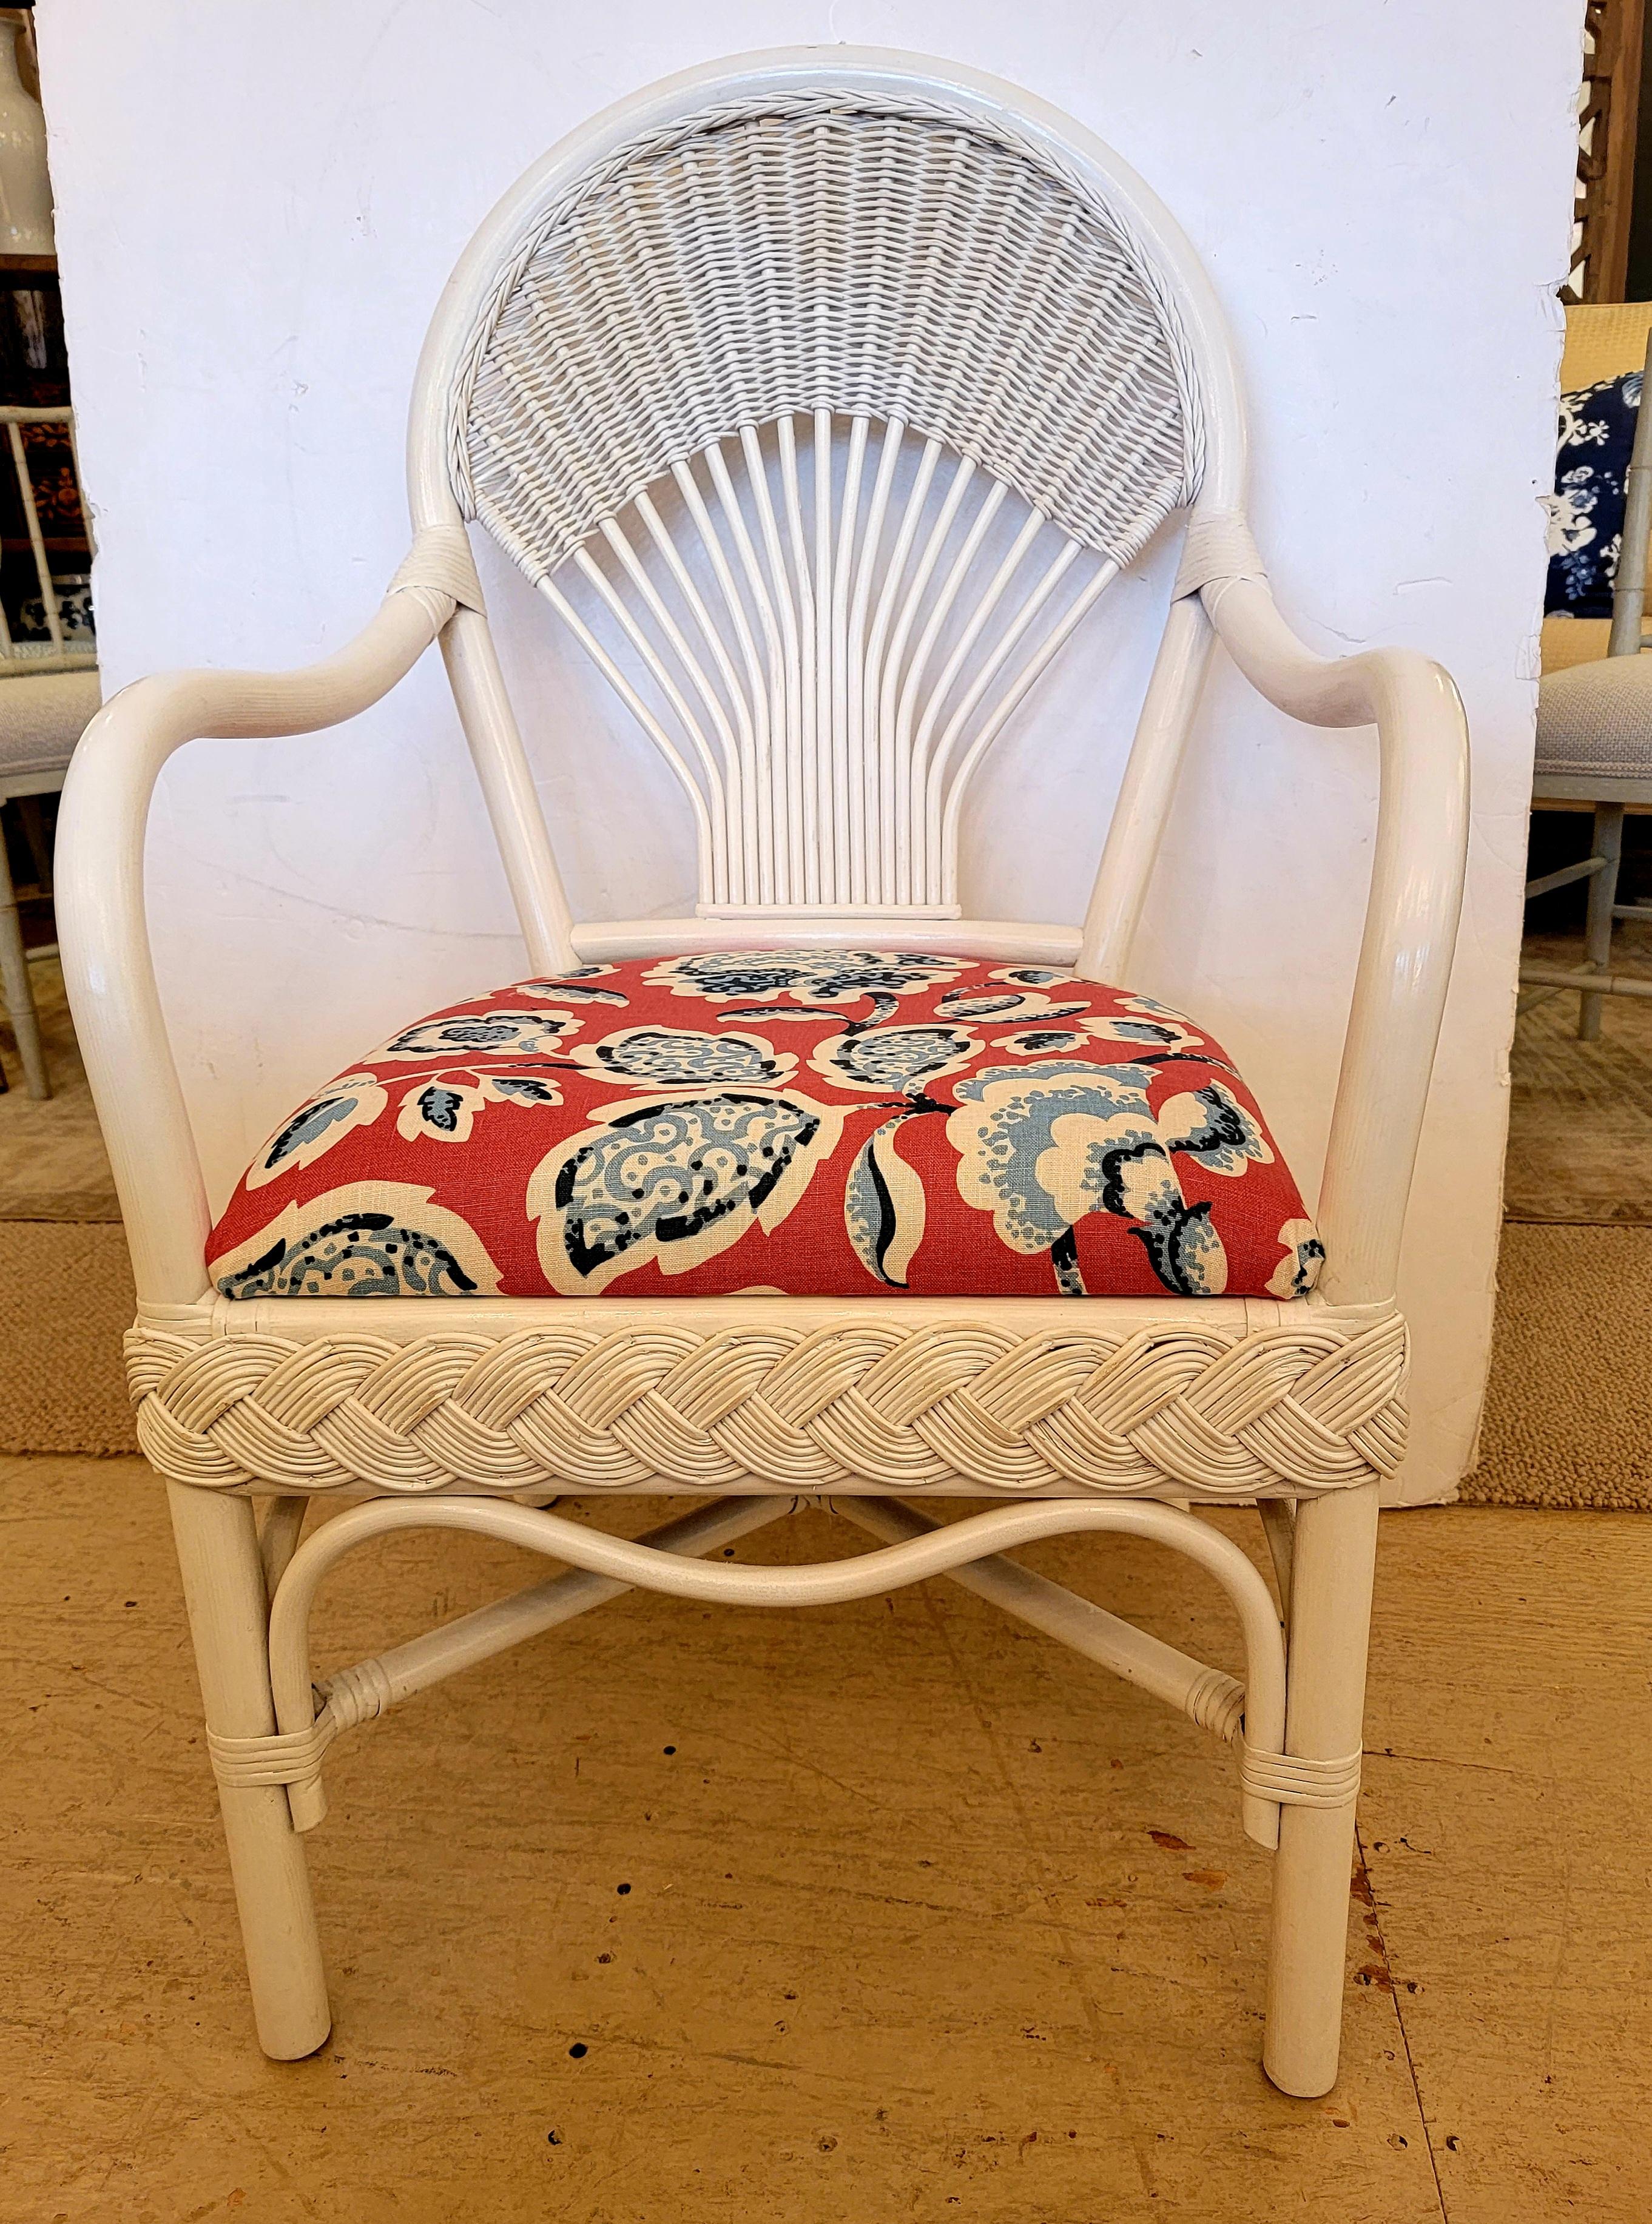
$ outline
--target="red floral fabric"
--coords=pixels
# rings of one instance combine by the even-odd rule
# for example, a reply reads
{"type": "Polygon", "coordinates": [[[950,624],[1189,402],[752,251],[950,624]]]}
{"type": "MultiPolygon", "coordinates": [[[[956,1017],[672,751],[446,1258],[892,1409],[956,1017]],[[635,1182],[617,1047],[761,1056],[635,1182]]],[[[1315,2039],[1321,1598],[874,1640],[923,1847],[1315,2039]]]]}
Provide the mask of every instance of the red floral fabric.
{"type": "Polygon", "coordinates": [[[225,1296],[497,1294],[652,1298],[756,1292],[821,1296],[1302,1295],[1316,1278],[1323,1248],[1251,1096],[1212,1037],[1161,1004],[1048,967],[908,953],[767,950],[587,965],[561,977],[522,982],[413,1023],[301,1107],[259,1153],[212,1234],[209,1272],[225,1296]]]}

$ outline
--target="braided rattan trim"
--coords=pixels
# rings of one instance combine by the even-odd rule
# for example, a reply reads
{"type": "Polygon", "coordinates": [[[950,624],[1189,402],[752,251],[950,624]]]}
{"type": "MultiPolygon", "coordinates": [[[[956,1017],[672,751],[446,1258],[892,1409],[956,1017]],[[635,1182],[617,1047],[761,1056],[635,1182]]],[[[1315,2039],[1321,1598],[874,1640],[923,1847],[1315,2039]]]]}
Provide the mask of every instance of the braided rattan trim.
{"type": "Polygon", "coordinates": [[[1279,1804],[1326,1809],[1352,1804],[1357,1798],[1361,1776],[1363,1753],[1359,1748],[1339,1760],[1321,1760],[1260,1752],[1241,1744],[1241,1785],[1244,1794],[1279,1804]]]}
{"type": "Polygon", "coordinates": [[[833,1318],[823,1325],[537,1327],[500,1338],[454,1331],[396,1343],[364,1331],[302,1342],[271,1335],[224,1336],[200,1343],[141,1324],[127,1334],[127,1368],[142,1449],[161,1475],[193,1485],[313,1492],[362,1484],[379,1492],[612,1490],[653,1484],[699,1491],[766,1485],[811,1493],[870,1486],[902,1494],[969,1486],[1015,1495],[1040,1489],[1125,1495],[1167,1488],[1216,1501],[1356,1486],[1393,1472],[1404,1449],[1407,1336],[1400,1316],[1320,1324],[1306,1307],[1301,1323],[1236,1336],[1176,1324],[1022,1336],[983,1320],[902,1326],[890,1319],[833,1318]]]}
{"type": "Polygon", "coordinates": [[[1126,565],[1168,514],[1195,496],[1203,468],[1203,438],[1194,351],[1155,256],[1087,171],[1013,126],[910,89],[896,96],[850,86],[724,100],[637,136],[580,176],[519,242],[484,302],[451,395],[450,463],[455,490],[531,578],[541,578],[596,527],[675,463],[742,428],[814,408],[901,420],[975,460],[1079,541],[1126,565]]]}

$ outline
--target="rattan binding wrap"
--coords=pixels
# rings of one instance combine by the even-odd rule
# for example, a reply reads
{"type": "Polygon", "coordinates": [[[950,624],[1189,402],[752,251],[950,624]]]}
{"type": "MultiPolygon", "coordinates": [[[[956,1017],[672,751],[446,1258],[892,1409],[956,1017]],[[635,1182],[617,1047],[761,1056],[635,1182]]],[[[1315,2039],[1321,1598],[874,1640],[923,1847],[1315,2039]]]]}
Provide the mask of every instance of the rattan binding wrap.
{"type": "Polygon", "coordinates": [[[128,1378],[143,1452],[162,1475],[195,1485],[309,1493],[361,1485],[380,1492],[705,1489],[1141,1494],[1156,1490],[1214,1500],[1325,1492],[1391,1475],[1403,1453],[1407,1343],[1403,1320],[1389,1311],[1362,1322],[1326,1321],[1305,1306],[1301,1323],[1229,1338],[1201,1325],[1019,1335],[984,1321],[916,1324],[835,1317],[821,1326],[535,1328],[496,1339],[480,1332],[431,1334],[399,1344],[365,1330],[304,1342],[264,1334],[196,1340],[141,1324],[127,1337],[128,1378]]]}
{"type": "Polygon", "coordinates": [[[1044,142],[906,89],[886,112],[865,88],[725,101],[634,140],[581,176],[525,237],[490,294],[453,391],[449,436],[454,488],[529,578],[538,579],[674,463],[743,428],[814,409],[902,422],[983,466],[1083,546],[1127,565],[1164,519],[1198,492],[1203,441],[1193,353],[1153,258],[1086,174],[1063,167],[1044,142]]]}
{"type": "MultiPolygon", "coordinates": [[[[207,1730],[207,1744],[215,1775],[221,1785],[237,1788],[279,1785],[301,1786],[311,1794],[311,1804],[294,1819],[302,1829],[322,1818],[326,1804],[317,1798],[325,1755],[342,1732],[379,1716],[391,1702],[378,1663],[371,1659],[316,1688],[320,1709],[310,1726],[292,1734],[229,1738],[207,1730]]],[[[1218,1732],[1239,1746],[1241,1787],[1246,1794],[1278,1804],[1326,1809],[1351,1806],[1357,1799],[1362,1774],[1363,1750],[1328,1761],[1257,1751],[1243,1739],[1243,1689],[1222,1677],[1231,1698],[1228,1720],[1218,1732]]]]}

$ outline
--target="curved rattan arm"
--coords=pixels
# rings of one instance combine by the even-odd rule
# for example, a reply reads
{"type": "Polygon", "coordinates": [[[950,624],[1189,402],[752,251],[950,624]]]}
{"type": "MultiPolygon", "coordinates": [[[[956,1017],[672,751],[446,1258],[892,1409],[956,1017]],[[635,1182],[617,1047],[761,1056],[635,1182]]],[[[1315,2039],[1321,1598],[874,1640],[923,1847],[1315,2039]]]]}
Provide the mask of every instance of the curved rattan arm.
{"type": "Polygon", "coordinates": [[[140,1300],[154,1305],[193,1304],[203,1292],[203,1250],[210,1223],[199,1163],[155,979],[145,909],[144,856],[148,817],[157,778],[168,756],[191,739],[288,736],[337,724],[369,708],[400,680],[439,635],[456,607],[453,594],[402,578],[363,632],[332,658],[283,673],[189,670],[145,679],[122,689],[92,721],[77,748],[66,780],[57,839],[56,900],[66,982],[126,1225],[140,1300]]]}
{"type": "Polygon", "coordinates": [[[1317,1212],[1328,1256],[1320,1290],[1336,1303],[1375,1300],[1393,1295],[1403,1222],[1456,939],[1466,863],[1469,761],[1465,714],[1453,681],[1442,667],[1411,649],[1383,648],[1327,660],[1296,639],[1260,576],[1225,576],[1205,583],[1202,596],[1214,628],[1240,669],[1265,698],[1294,717],[1323,727],[1377,726],[1380,748],[1380,798],[1369,900],[1317,1212]]]}

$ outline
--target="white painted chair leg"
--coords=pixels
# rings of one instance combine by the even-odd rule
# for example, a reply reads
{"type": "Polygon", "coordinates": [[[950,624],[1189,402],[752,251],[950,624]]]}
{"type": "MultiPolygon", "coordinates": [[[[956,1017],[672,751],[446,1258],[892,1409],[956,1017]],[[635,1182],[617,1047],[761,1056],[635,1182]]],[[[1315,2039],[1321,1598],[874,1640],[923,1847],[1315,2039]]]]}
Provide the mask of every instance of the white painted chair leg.
{"type": "MultiPolygon", "coordinates": [[[[314,2051],[329,2035],[330,2012],[301,1840],[293,1829],[287,1793],[282,1785],[219,1786],[219,1798],[240,1918],[257,2035],[267,2056],[294,2060],[314,2051]]],[[[223,1737],[268,1736],[276,1728],[270,1690],[265,1581],[253,1506],[250,1500],[176,1483],[168,1486],[174,1527],[208,1728],[223,1737]]]]}
{"type": "MultiPolygon", "coordinates": [[[[1282,2091],[1302,2098],[1323,2095],[1334,2084],[1339,2057],[1349,1911],[1354,1808],[1351,1801],[1335,1806],[1284,1805],[1275,1872],[1263,2062],[1268,2076],[1282,2091]]],[[[1341,1759],[1360,1747],[1377,1512],[1375,1484],[1301,1503],[1294,1527],[1288,1651],[1286,1752],[1326,1762],[1341,1759]]]]}
{"type": "MultiPolygon", "coordinates": [[[[1622,803],[1596,803],[1592,853],[1605,859],[1604,868],[1589,881],[1586,938],[1586,959],[1590,969],[1609,973],[1611,964],[1611,946],[1624,828],[1625,807],[1622,803]]],[[[1579,1039],[1593,1042],[1601,1037],[1605,995],[1586,992],[1580,999],[1579,1039]]]]}

